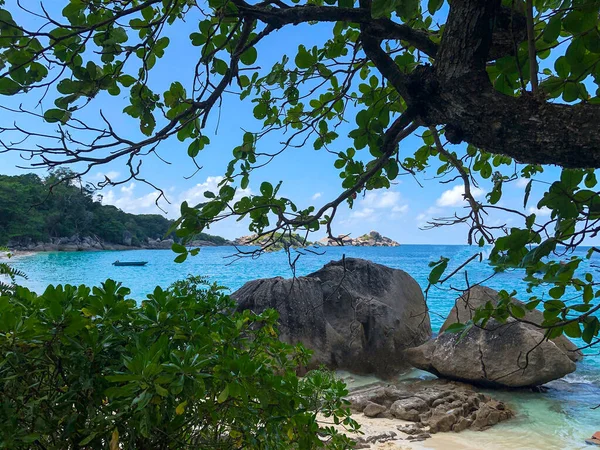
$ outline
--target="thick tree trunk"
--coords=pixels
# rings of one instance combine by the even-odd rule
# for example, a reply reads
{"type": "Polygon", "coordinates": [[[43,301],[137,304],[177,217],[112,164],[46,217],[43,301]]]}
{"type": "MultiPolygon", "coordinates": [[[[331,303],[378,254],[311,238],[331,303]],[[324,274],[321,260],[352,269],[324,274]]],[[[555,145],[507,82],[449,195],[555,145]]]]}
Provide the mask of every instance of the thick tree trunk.
{"type": "MultiPolygon", "coordinates": [[[[576,168],[600,167],[600,135],[597,131],[600,120],[600,105],[584,104],[575,105],[553,104],[527,93],[519,97],[504,95],[494,89],[485,70],[492,42],[492,32],[500,5],[499,0],[453,0],[444,34],[434,67],[421,67],[412,74],[407,82],[407,105],[415,110],[421,123],[425,125],[445,125],[447,139],[453,143],[467,142],[492,153],[507,155],[522,163],[551,164],[576,168]]],[[[382,71],[386,68],[376,64],[382,71]]]]}
{"type": "Polygon", "coordinates": [[[600,105],[583,104],[577,105],[551,104],[527,94],[517,98],[504,95],[494,90],[489,80],[468,79],[452,84],[441,84],[432,69],[428,77],[421,77],[429,88],[425,90],[427,99],[421,99],[419,119],[426,125],[446,125],[446,139],[453,143],[466,142],[493,153],[507,155],[522,163],[551,164],[574,168],[600,168],[600,134],[597,129],[600,122],[600,105]],[[431,86],[438,86],[438,90],[432,90],[431,86]]]}

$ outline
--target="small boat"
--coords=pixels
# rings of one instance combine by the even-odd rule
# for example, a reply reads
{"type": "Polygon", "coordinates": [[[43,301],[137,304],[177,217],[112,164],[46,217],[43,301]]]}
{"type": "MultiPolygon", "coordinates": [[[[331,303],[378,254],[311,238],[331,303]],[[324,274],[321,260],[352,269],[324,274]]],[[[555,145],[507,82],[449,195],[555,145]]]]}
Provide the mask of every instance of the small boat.
{"type": "Polygon", "coordinates": [[[131,262],[124,261],[122,262],[118,260],[113,263],[114,266],[145,266],[147,263],[147,261],[129,261],[131,262]]]}

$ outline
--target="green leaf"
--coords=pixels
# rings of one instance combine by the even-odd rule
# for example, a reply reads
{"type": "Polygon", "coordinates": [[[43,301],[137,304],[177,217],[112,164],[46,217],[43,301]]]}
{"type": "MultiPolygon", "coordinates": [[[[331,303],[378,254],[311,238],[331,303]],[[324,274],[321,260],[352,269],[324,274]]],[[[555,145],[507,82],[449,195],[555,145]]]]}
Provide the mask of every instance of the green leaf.
{"type": "Polygon", "coordinates": [[[154,385],[157,394],[163,397],[168,397],[169,395],[169,394],[168,390],[156,383],[154,385]]]}
{"type": "Polygon", "coordinates": [[[587,31],[595,27],[598,21],[598,11],[586,12],[580,11],[575,9],[567,14],[562,21],[563,28],[573,34],[579,34],[587,31]]]}
{"type": "Polygon", "coordinates": [[[271,198],[273,194],[273,188],[272,184],[267,182],[263,182],[260,187],[260,191],[263,196],[271,198]]]}
{"type": "MultiPolygon", "coordinates": [[[[564,294],[565,290],[565,286],[556,286],[552,288],[551,288],[549,292],[549,294],[552,298],[557,299],[561,298],[564,294]]],[[[551,302],[546,302],[546,306],[549,303],[551,302]]]]}
{"type": "Polygon", "coordinates": [[[174,257],[174,262],[179,263],[183,263],[187,258],[187,252],[179,255],[175,258],[174,257]]]}
{"type": "Polygon", "coordinates": [[[6,76],[0,78],[0,95],[13,95],[19,92],[21,88],[19,84],[14,81],[6,76]]]}
{"type": "Polygon", "coordinates": [[[128,87],[132,85],[137,81],[134,77],[130,75],[124,74],[119,77],[118,80],[124,87],[128,87]]]}
{"type": "Polygon", "coordinates": [[[571,322],[569,323],[563,327],[563,330],[566,335],[571,338],[580,338],[582,335],[582,333],[578,322],[571,322]]]}
{"type": "Polygon", "coordinates": [[[44,114],[44,118],[47,122],[51,123],[60,122],[64,124],[70,119],[71,113],[67,111],[59,109],[47,109],[44,114]]]}
{"type": "Polygon", "coordinates": [[[372,16],[375,18],[380,18],[388,15],[396,9],[397,4],[396,0],[374,0],[372,3],[372,16]]]}
{"type": "Polygon", "coordinates": [[[568,78],[569,75],[571,71],[571,67],[565,56],[560,56],[555,62],[554,66],[556,73],[557,71],[558,76],[564,79],[568,78]]]}
{"type": "Polygon", "coordinates": [[[217,399],[217,401],[219,404],[223,403],[228,399],[229,395],[229,385],[227,385],[223,391],[220,394],[217,399]]]}
{"type": "Polygon", "coordinates": [[[592,319],[585,324],[584,329],[582,335],[582,339],[588,344],[590,344],[598,332],[599,326],[600,325],[597,318],[593,317],[592,319]]]}
{"type": "Polygon", "coordinates": [[[255,63],[257,59],[257,51],[255,47],[251,47],[243,53],[240,57],[240,61],[244,64],[247,65],[251,65],[255,63]]]}
{"type": "Polygon", "coordinates": [[[444,332],[451,333],[458,333],[463,331],[469,326],[468,324],[458,323],[454,323],[450,325],[444,330],[444,332]]]}
{"type": "Polygon", "coordinates": [[[564,87],[563,96],[562,96],[564,101],[567,102],[572,102],[578,99],[579,97],[579,88],[577,83],[569,82],[567,82],[564,87]]]}
{"type": "Polygon", "coordinates": [[[532,185],[532,181],[534,180],[529,180],[525,188],[524,200],[523,204],[523,208],[526,208],[527,204],[531,191],[532,185]]]}
{"type": "Polygon", "coordinates": [[[178,243],[173,243],[172,246],[172,250],[176,253],[183,253],[187,252],[187,250],[185,246],[178,243]]]}
{"type": "Polygon", "coordinates": [[[520,319],[524,318],[526,314],[524,308],[514,303],[509,303],[509,308],[511,313],[515,318],[520,319]]]}
{"type": "Polygon", "coordinates": [[[188,401],[187,400],[183,402],[182,402],[177,406],[175,411],[177,415],[181,415],[184,414],[188,401]]]}
{"type": "Polygon", "coordinates": [[[308,52],[304,45],[300,45],[298,51],[297,55],[295,59],[295,63],[299,69],[307,69],[312,67],[317,61],[315,57],[314,57],[312,53],[308,52]]]}
{"type": "Polygon", "coordinates": [[[88,444],[97,436],[97,432],[93,432],[81,441],[79,443],[80,446],[84,446],[88,444]]]}
{"type": "Polygon", "coordinates": [[[554,43],[558,38],[560,34],[562,24],[561,15],[555,15],[550,19],[543,32],[543,40],[547,43],[554,43]]]}
{"type": "Polygon", "coordinates": [[[428,277],[429,283],[433,285],[437,283],[446,269],[449,261],[447,258],[442,258],[438,263],[434,265],[428,277]]]}
{"type": "Polygon", "coordinates": [[[432,15],[440,9],[443,4],[444,0],[428,0],[428,12],[432,15]]]}

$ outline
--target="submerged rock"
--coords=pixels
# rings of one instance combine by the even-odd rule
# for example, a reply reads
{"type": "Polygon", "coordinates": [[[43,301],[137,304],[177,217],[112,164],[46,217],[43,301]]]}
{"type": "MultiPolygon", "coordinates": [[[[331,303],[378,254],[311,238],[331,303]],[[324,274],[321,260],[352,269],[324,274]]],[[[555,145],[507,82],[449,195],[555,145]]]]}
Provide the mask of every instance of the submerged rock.
{"type": "Polygon", "coordinates": [[[492,320],[483,328],[473,327],[464,335],[452,333],[442,333],[437,338],[418,347],[407,350],[406,357],[414,367],[428,371],[440,377],[491,387],[527,387],[540,385],[562,377],[575,370],[575,363],[552,341],[546,340],[542,332],[510,318],[507,323],[501,324],[492,320]]]}
{"type": "MultiPolygon", "coordinates": [[[[498,292],[490,288],[483,286],[474,286],[456,300],[455,304],[441,328],[440,332],[444,331],[451,325],[458,322],[465,323],[472,319],[475,310],[490,301],[495,306],[499,300],[499,296],[498,292]]],[[[577,350],[577,346],[565,336],[562,335],[552,340],[560,350],[562,350],[573,362],[582,359],[583,355],[581,351],[577,350]]],[[[525,315],[524,320],[540,325],[544,320],[542,312],[536,309],[530,311],[525,308],[525,315]]],[[[511,302],[524,307],[524,303],[512,297],[511,302]]],[[[534,325],[523,323],[523,325],[535,330],[540,330],[534,325]]]]}
{"type": "Polygon", "coordinates": [[[359,373],[369,373],[387,377],[408,366],[404,357],[404,349],[425,343],[431,336],[430,319],[421,289],[416,281],[405,272],[360,259],[348,258],[341,261],[331,262],[318,271],[307,276],[293,279],[273,278],[248,282],[231,296],[238,302],[238,310],[251,309],[257,313],[271,307],[279,311],[281,340],[291,343],[302,343],[314,352],[311,366],[316,367],[322,364],[334,369],[344,369],[359,373]]]}

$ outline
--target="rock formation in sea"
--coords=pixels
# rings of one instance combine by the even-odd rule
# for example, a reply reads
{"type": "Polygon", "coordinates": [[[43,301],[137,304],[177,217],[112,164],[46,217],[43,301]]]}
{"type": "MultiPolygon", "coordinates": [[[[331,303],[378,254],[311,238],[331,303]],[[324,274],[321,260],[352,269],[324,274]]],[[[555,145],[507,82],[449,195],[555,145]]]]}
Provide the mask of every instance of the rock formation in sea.
{"type": "MultiPolygon", "coordinates": [[[[398,383],[394,385],[385,385],[380,383],[352,391],[347,398],[353,411],[370,418],[397,419],[403,425],[395,426],[396,430],[405,435],[405,439],[411,441],[423,440],[438,432],[460,432],[466,430],[481,431],[513,417],[514,413],[506,404],[476,390],[473,386],[461,383],[442,380],[426,380],[422,381],[398,383]],[[413,422],[405,426],[401,421],[413,422]]],[[[358,448],[368,448],[368,444],[392,440],[398,437],[398,433],[388,431],[379,435],[358,438],[358,448]]]]}
{"type": "Polygon", "coordinates": [[[319,241],[319,245],[324,246],[361,246],[384,247],[395,247],[400,245],[399,243],[387,237],[382,236],[378,231],[372,231],[355,239],[347,235],[339,235],[337,239],[333,239],[328,237],[324,238],[319,241]]]}
{"type": "Polygon", "coordinates": [[[304,237],[293,233],[291,235],[287,233],[273,233],[260,236],[257,234],[253,234],[237,238],[233,241],[233,245],[238,246],[255,246],[263,248],[266,251],[276,251],[288,248],[299,248],[312,246],[314,243],[305,239],[304,237]]]}
{"type": "MultiPolygon", "coordinates": [[[[571,351],[575,347],[567,338],[551,341],[545,338],[544,331],[532,325],[509,318],[504,324],[491,319],[484,328],[474,326],[464,333],[455,333],[443,332],[434,339],[420,346],[406,351],[406,358],[413,366],[430,372],[440,377],[491,387],[528,387],[540,385],[562,377],[575,370],[576,353],[571,351]]],[[[485,288],[475,288],[458,300],[442,329],[445,330],[452,322],[468,320],[470,312],[465,309],[474,308],[497,295],[493,290],[485,288]]],[[[535,315],[531,315],[532,322],[540,318],[535,315]]]]}
{"type": "Polygon", "coordinates": [[[388,377],[407,367],[403,354],[404,349],[425,343],[431,336],[430,319],[421,289],[417,282],[405,272],[360,259],[348,258],[340,261],[331,262],[318,271],[305,277],[286,279],[279,277],[248,282],[231,296],[238,302],[238,310],[250,309],[257,312],[274,307],[280,314],[280,337],[286,342],[303,344],[314,352],[311,367],[317,367],[323,364],[333,369],[343,369],[358,373],[366,373],[388,377]]]}
{"type": "MultiPolygon", "coordinates": [[[[474,286],[457,299],[455,304],[441,328],[440,332],[444,331],[451,325],[458,322],[465,323],[472,319],[475,310],[489,302],[493,305],[497,305],[500,299],[498,292],[488,287],[482,286],[474,286]]],[[[578,350],[576,345],[565,336],[562,335],[552,340],[572,361],[579,361],[583,356],[582,352],[578,350]]],[[[537,309],[529,310],[525,308],[525,304],[517,299],[511,297],[511,302],[523,307],[525,311],[524,320],[539,325],[544,321],[543,313],[537,309]]],[[[525,326],[539,331],[540,329],[534,325],[523,322],[525,326]]]]}

